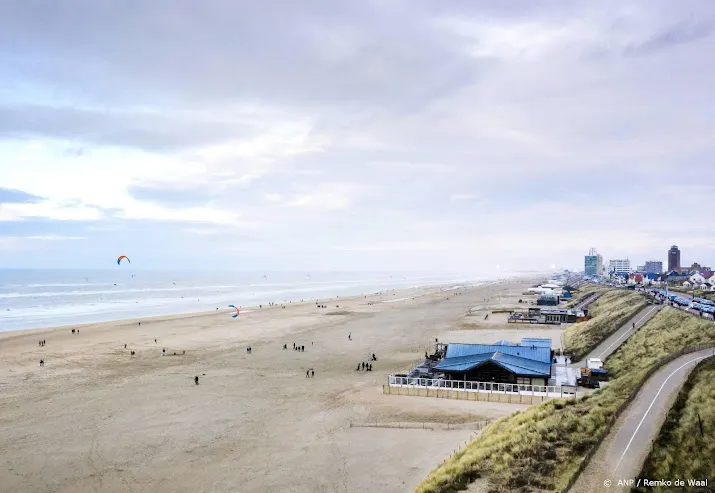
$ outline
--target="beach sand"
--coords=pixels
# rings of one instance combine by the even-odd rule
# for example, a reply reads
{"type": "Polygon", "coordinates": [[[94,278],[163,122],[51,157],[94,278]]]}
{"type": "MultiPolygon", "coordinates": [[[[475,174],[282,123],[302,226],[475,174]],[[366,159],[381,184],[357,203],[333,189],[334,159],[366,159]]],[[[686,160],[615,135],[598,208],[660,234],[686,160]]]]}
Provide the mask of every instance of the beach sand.
{"type": "Polygon", "coordinates": [[[0,333],[0,491],[34,492],[297,492],[410,492],[431,470],[473,436],[479,421],[501,417],[526,406],[384,395],[380,391],[389,374],[407,370],[438,337],[441,341],[478,342],[527,336],[552,336],[557,347],[561,330],[491,324],[483,330],[458,329],[470,307],[514,306],[533,279],[449,291],[431,287],[320,301],[329,307],[320,310],[313,301],[252,310],[233,320],[225,308],[213,313],[141,319],[77,326],[79,334],[71,334],[71,327],[0,333]],[[354,369],[374,352],[378,356],[371,373],[354,369]],[[434,430],[364,427],[389,423],[403,426],[424,424],[434,430]],[[305,352],[293,351],[293,343],[305,346],[305,352]],[[315,369],[315,378],[306,378],[306,369],[315,369]]]}

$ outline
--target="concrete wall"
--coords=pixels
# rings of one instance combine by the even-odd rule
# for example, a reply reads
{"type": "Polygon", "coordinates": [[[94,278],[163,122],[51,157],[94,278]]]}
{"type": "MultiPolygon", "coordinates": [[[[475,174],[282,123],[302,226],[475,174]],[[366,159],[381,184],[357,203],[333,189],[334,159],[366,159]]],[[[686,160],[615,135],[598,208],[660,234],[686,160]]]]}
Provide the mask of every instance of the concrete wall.
{"type": "Polygon", "coordinates": [[[536,396],[523,394],[519,395],[513,394],[493,393],[469,392],[447,389],[437,389],[418,387],[393,387],[383,384],[383,394],[412,396],[444,398],[460,400],[495,402],[518,404],[537,404],[554,397],[536,396]]]}

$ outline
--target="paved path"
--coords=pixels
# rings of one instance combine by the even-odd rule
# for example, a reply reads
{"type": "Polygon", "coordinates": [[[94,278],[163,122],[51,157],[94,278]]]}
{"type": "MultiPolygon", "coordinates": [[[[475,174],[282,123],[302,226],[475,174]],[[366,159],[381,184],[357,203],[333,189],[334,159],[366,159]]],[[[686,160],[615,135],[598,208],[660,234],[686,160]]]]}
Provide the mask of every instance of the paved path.
{"type": "Polygon", "coordinates": [[[666,417],[687,377],[698,362],[705,358],[715,356],[715,347],[682,356],[664,366],[649,379],[632,402],[617,421],[613,428],[571,489],[569,493],[587,493],[605,491],[625,491],[631,487],[619,486],[617,480],[634,478],[639,474],[650,450],[651,443],[657,436],[666,417]],[[604,481],[610,481],[610,487],[605,487],[604,481]]]}
{"type": "Polygon", "coordinates": [[[601,295],[601,293],[596,293],[580,303],[574,307],[574,310],[578,311],[587,308],[590,304],[598,299],[601,295]]]}
{"type": "Polygon", "coordinates": [[[635,332],[663,308],[663,305],[648,305],[631,319],[617,331],[605,340],[598,346],[580,361],[570,365],[571,367],[576,368],[586,367],[587,358],[599,358],[604,360],[609,356],[635,332]],[[635,323],[635,329],[632,327],[635,323]]]}

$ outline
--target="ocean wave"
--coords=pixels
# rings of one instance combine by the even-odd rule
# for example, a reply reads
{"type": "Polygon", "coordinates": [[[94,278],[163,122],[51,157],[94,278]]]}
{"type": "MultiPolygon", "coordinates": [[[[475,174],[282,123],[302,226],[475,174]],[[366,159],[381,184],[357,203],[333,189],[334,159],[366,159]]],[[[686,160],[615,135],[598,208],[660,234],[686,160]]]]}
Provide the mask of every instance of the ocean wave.
{"type": "MultiPolygon", "coordinates": [[[[161,292],[180,292],[215,289],[233,289],[240,288],[240,286],[189,286],[185,287],[157,288],[122,289],[108,290],[68,291],[56,291],[46,292],[24,293],[10,293],[0,294],[0,299],[44,297],[82,296],[91,295],[114,294],[138,293],[161,292]]],[[[121,287],[118,283],[117,287],[121,287]]]]}

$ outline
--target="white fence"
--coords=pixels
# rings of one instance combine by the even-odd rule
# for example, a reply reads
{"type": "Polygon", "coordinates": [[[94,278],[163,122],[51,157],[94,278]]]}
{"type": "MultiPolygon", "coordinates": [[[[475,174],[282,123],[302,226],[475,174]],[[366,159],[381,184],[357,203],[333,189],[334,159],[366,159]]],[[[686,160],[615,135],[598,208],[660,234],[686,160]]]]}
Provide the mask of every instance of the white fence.
{"type": "Polygon", "coordinates": [[[465,381],[440,379],[431,379],[416,377],[408,377],[388,376],[388,385],[391,387],[399,387],[437,389],[445,389],[469,392],[509,394],[514,395],[529,395],[547,397],[575,397],[577,388],[572,386],[544,386],[486,382],[465,381]]]}

